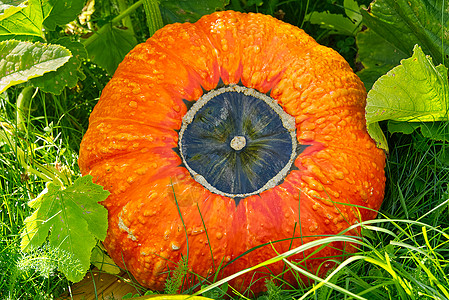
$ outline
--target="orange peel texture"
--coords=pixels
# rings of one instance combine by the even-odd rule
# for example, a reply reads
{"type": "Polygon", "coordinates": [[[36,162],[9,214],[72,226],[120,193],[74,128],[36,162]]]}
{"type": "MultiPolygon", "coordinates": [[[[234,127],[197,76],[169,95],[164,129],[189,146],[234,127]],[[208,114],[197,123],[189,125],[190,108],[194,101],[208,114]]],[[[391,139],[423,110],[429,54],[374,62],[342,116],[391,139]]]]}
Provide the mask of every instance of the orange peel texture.
{"type": "MultiPolygon", "coordinates": [[[[344,59],[336,51],[320,45],[302,30],[266,15],[225,11],[205,16],[195,23],[173,24],[164,27],[129,53],[105,88],[89,119],[90,124],[81,144],[79,163],[82,174],[92,174],[95,182],[104,186],[112,194],[102,203],[109,211],[108,234],[104,244],[109,254],[119,266],[127,269],[144,286],[161,291],[169,273],[183,257],[188,259],[189,270],[195,275],[189,275],[184,287],[196,285],[200,278],[211,279],[220,265],[219,279],[258,264],[283,252],[323,236],[336,234],[356,223],[375,218],[384,196],[385,177],[384,173],[385,155],[367,134],[364,113],[366,92],[362,83],[344,59]],[[195,103],[200,97],[220,84],[225,86],[240,85],[270,96],[294,121],[297,145],[308,145],[295,158],[291,170],[276,186],[238,200],[211,191],[195,180],[180,158],[178,133],[188,109],[186,102],[195,103]],[[267,243],[235,260],[247,251],[267,243]]],[[[284,264],[279,262],[236,278],[230,283],[241,292],[250,290],[256,294],[264,289],[265,278],[285,272],[284,264]]],[[[335,242],[301,264],[322,277],[333,265],[324,258],[354,250],[335,242]]],[[[296,283],[295,276],[288,272],[283,275],[284,280],[296,283]]],[[[294,262],[302,262],[304,254],[288,258],[294,262]]]]}

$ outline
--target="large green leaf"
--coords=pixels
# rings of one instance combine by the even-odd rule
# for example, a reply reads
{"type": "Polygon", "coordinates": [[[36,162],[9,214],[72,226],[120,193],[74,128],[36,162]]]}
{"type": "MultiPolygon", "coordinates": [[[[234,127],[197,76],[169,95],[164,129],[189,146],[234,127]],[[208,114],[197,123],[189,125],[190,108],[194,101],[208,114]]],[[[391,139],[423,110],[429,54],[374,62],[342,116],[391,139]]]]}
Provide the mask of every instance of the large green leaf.
{"type": "Polygon", "coordinates": [[[74,20],[81,12],[84,6],[85,0],[63,0],[65,1],[57,0],[47,0],[52,6],[51,12],[48,16],[44,21],[44,24],[47,29],[54,30],[57,25],[64,25],[74,20]]]}
{"type": "Polygon", "coordinates": [[[449,41],[448,37],[449,19],[449,1],[443,0],[377,0],[372,2],[368,10],[361,10],[363,17],[363,21],[370,30],[357,36],[357,42],[360,52],[359,61],[367,68],[360,74],[369,88],[374,80],[384,74],[385,70],[389,69],[401,59],[411,56],[413,48],[416,44],[420,45],[424,52],[432,56],[436,64],[444,63],[449,68],[449,41]]]}
{"type": "Polygon", "coordinates": [[[229,0],[160,0],[160,8],[163,19],[165,24],[179,22],[194,22],[198,20],[201,16],[215,12],[217,10],[224,10],[226,5],[229,4],[229,0]]]}
{"type": "Polygon", "coordinates": [[[402,60],[400,66],[396,67],[378,80],[368,94],[368,103],[366,109],[368,123],[378,122],[384,120],[433,122],[447,120],[448,107],[449,87],[447,77],[447,69],[441,65],[437,67],[434,66],[431,59],[424,54],[420,47],[415,47],[413,56],[408,59],[402,60]]]}
{"type": "Polygon", "coordinates": [[[43,22],[48,17],[51,12],[52,7],[48,1],[40,0],[28,0],[24,7],[12,6],[5,10],[3,15],[0,18],[0,41],[10,39],[33,40],[44,40],[43,33],[43,22]]]}
{"type": "Polygon", "coordinates": [[[124,58],[127,53],[132,50],[137,43],[135,36],[130,31],[118,28],[109,24],[102,26],[100,31],[96,32],[96,39],[92,39],[86,46],[89,58],[97,64],[105,69],[111,76],[115,71],[119,64],[124,58]]]}
{"type": "Polygon", "coordinates": [[[22,0],[18,0],[20,1],[7,1],[9,2],[0,1],[0,20],[1,20],[9,15],[14,13],[15,12],[20,10],[26,6],[25,2],[22,0]],[[6,9],[7,10],[9,9],[11,10],[8,11],[8,15],[5,14],[6,9]],[[14,8],[12,9],[9,8],[14,8]]]}
{"type": "Polygon", "coordinates": [[[72,56],[71,52],[67,49],[59,45],[54,45],[38,43],[22,42],[14,40],[0,42],[0,93],[4,91],[9,87],[26,81],[32,78],[39,77],[46,73],[56,70],[67,62],[72,56]]]}
{"type": "Polygon", "coordinates": [[[43,91],[55,94],[59,94],[63,91],[65,87],[72,88],[76,86],[79,80],[83,80],[85,77],[84,73],[80,70],[82,61],[83,59],[87,58],[87,53],[84,45],[78,42],[74,41],[67,37],[65,37],[55,41],[55,43],[69,49],[72,54],[72,56],[67,63],[62,66],[55,71],[47,73],[40,77],[30,79],[22,85],[38,87],[43,91]]]}
{"type": "Polygon", "coordinates": [[[88,175],[78,179],[70,186],[65,189],[52,183],[48,184],[46,190],[28,205],[36,209],[33,214],[25,219],[25,229],[22,235],[21,247],[23,251],[31,250],[42,245],[47,239],[50,247],[57,250],[68,262],[62,260],[58,263],[58,267],[66,276],[70,280],[74,282],[80,281],[84,276],[90,265],[91,252],[97,243],[97,239],[102,240],[106,237],[107,225],[107,210],[97,202],[105,200],[109,193],[100,186],[92,183],[92,176],[88,175]]]}
{"type": "Polygon", "coordinates": [[[442,65],[435,67],[430,57],[426,56],[420,47],[415,46],[412,57],[402,60],[400,65],[394,68],[376,82],[368,93],[366,111],[366,116],[369,132],[375,139],[379,134],[380,127],[376,129],[371,125],[384,120],[422,122],[448,121],[449,97],[449,87],[447,75],[447,68],[442,65]]]}
{"type": "Polygon", "coordinates": [[[3,13],[0,17],[0,40],[15,39],[36,41],[37,40],[41,41],[45,40],[43,32],[44,24],[47,29],[54,30],[57,25],[63,25],[75,19],[82,9],[84,4],[84,0],[66,0],[62,1],[54,0],[30,0],[24,1],[19,5],[2,5],[3,13]]]}

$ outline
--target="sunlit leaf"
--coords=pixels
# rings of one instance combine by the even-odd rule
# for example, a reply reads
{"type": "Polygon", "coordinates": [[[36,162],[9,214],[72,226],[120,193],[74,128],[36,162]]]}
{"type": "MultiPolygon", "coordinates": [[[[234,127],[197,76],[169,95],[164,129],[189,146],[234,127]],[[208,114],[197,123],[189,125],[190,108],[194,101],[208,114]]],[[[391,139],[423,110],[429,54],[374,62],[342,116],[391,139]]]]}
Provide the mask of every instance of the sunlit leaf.
{"type": "Polygon", "coordinates": [[[54,71],[65,64],[72,56],[71,52],[67,49],[59,45],[54,45],[38,43],[22,42],[14,40],[0,42],[0,92],[4,91],[9,87],[43,75],[49,72],[54,71]]]}
{"type": "Polygon", "coordinates": [[[0,20],[1,20],[8,17],[9,15],[13,14],[18,11],[26,7],[26,1],[20,0],[18,1],[10,1],[6,3],[0,1],[0,20]]]}
{"type": "Polygon", "coordinates": [[[28,0],[25,7],[19,9],[15,6],[10,7],[4,11],[4,15],[0,19],[0,41],[9,39],[32,40],[34,41],[39,40],[43,41],[43,22],[48,17],[51,12],[52,6],[48,1],[40,0],[28,0]]]}
{"type": "Polygon", "coordinates": [[[84,0],[67,0],[63,1],[45,0],[29,0],[16,3],[13,5],[0,5],[0,9],[3,9],[3,13],[0,17],[0,40],[15,39],[33,41],[44,41],[44,29],[50,30],[54,30],[57,25],[63,25],[75,19],[82,9],[84,5],[84,0]]]}
{"type": "Polygon", "coordinates": [[[368,123],[378,122],[384,120],[411,121],[431,122],[438,121],[447,120],[449,92],[449,87],[447,77],[447,69],[441,65],[437,67],[434,66],[431,59],[424,54],[420,47],[415,47],[414,53],[412,57],[401,61],[401,65],[396,67],[378,80],[374,85],[368,95],[367,105],[366,110],[368,123]]]}
{"type": "MultiPolygon", "coordinates": [[[[420,47],[415,46],[413,56],[407,59],[402,60],[400,65],[394,68],[376,82],[368,93],[366,111],[366,117],[369,130],[373,128],[371,124],[385,120],[416,122],[427,122],[448,121],[449,97],[449,87],[447,75],[447,68],[442,65],[435,67],[430,57],[426,56],[420,47]]],[[[379,143],[379,139],[374,136],[372,131],[372,135],[379,143]]]]}
{"type": "Polygon", "coordinates": [[[65,87],[72,88],[76,86],[79,80],[83,80],[85,77],[84,73],[80,70],[81,64],[83,59],[87,58],[87,53],[84,45],[78,42],[74,41],[67,37],[55,41],[56,44],[63,46],[71,51],[72,55],[68,62],[55,71],[47,73],[40,77],[34,78],[26,82],[23,86],[30,86],[39,87],[42,91],[56,94],[60,94],[65,87]]]}
{"type": "Polygon", "coordinates": [[[97,202],[105,200],[109,193],[100,186],[92,183],[92,176],[88,175],[78,179],[70,186],[65,189],[51,182],[47,185],[47,189],[35,199],[29,203],[29,206],[36,209],[33,214],[25,219],[25,228],[22,234],[21,247],[23,251],[31,250],[42,245],[47,239],[50,247],[58,250],[62,257],[71,261],[71,263],[59,262],[58,268],[65,274],[68,279],[74,282],[81,281],[90,265],[91,252],[97,243],[97,239],[102,240],[106,237],[107,225],[107,210],[97,202]]]}

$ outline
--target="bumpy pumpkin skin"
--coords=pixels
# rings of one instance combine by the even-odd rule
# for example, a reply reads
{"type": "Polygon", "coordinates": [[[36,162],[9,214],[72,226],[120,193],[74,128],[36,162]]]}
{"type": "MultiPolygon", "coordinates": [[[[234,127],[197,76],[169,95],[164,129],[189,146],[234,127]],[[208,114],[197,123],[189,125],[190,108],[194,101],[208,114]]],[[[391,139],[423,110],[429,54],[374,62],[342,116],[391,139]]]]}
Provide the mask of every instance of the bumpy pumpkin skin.
{"type": "MultiPolygon", "coordinates": [[[[347,63],[338,53],[317,43],[300,29],[265,15],[227,11],[205,16],[196,23],[166,25],[145,43],[139,45],[128,54],[105,89],[90,118],[90,124],[81,144],[79,163],[82,174],[93,174],[95,182],[104,186],[112,194],[102,203],[109,211],[109,230],[104,245],[117,264],[128,269],[140,283],[152,289],[163,290],[169,269],[173,269],[182,256],[188,257],[189,269],[203,277],[209,277],[222,262],[229,262],[246,251],[262,244],[295,237],[303,237],[259,248],[240,258],[220,272],[220,278],[257,264],[276,255],[273,247],[280,253],[325,235],[335,234],[357,222],[374,218],[383,200],[385,156],[366,133],[364,114],[366,93],[363,85],[347,63]],[[214,89],[221,79],[226,85],[239,83],[270,95],[289,114],[295,117],[298,144],[309,145],[294,161],[295,167],[280,184],[259,194],[242,199],[237,206],[234,199],[213,193],[194,180],[175,150],[178,146],[178,132],[187,109],[182,99],[195,102],[205,91],[214,89]]],[[[281,262],[240,277],[231,283],[243,293],[248,287],[256,294],[264,289],[264,277],[267,273],[280,274],[285,267],[281,262]]],[[[307,266],[310,271],[323,275],[333,266],[324,259],[308,259],[307,266]]],[[[327,247],[314,257],[340,255],[340,251],[327,247]]],[[[285,274],[284,279],[295,281],[293,274],[285,274]]],[[[298,255],[290,260],[300,262],[304,256],[298,255]]],[[[345,245],[333,244],[335,248],[343,249],[345,245]]],[[[185,285],[195,283],[197,276],[185,285]]]]}

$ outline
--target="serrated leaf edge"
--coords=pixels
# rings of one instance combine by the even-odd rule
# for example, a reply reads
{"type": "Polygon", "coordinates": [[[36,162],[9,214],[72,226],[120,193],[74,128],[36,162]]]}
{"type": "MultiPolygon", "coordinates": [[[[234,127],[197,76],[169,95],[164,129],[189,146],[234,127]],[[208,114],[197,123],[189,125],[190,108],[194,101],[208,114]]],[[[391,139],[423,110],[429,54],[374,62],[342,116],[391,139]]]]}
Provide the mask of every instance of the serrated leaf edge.
{"type": "Polygon", "coordinates": [[[27,69],[20,70],[16,70],[0,79],[0,93],[4,92],[10,87],[27,81],[33,78],[41,77],[43,74],[55,71],[68,62],[71,57],[73,56],[71,51],[67,48],[61,45],[57,44],[46,44],[39,42],[32,43],[27,41],[21,41],[12,39],[10,40],[2,41],[0,43],[11,42],[16,42],[20,43],[37,45],[37,44],[45,46],[49,45],[56,46],[60,47],[67,51],[69,55],[63,57],[57,58],[52,60],[58,62],[59,66],[54,69],[49,70],[45,69],[36,68],[36,66],[46,63],[51,60],[49,60],[36,64],[34,64],[27,69]],[[26,77],[26,80],[7,80],[11,77],[15,74],[19,74],[32,69],[34,68],[38,70],[31,75],[26,77]]]}

